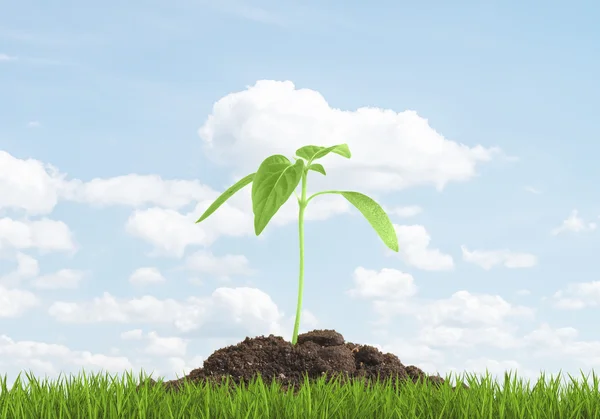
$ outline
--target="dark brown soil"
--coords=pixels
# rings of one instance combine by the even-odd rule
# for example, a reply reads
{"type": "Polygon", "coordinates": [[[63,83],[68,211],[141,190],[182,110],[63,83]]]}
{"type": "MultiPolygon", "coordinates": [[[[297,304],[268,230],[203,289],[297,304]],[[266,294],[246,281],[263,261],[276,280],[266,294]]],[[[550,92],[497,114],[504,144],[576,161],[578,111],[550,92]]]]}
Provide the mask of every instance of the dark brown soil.
{"type": "Polygon", "coordinates": [[[243,342],[217,350],[205,360],[203,367],[192,370],[186,377],[164,382],[166,389],[178,389],[182,382],[188,380],[194,383],[210,382],[217,384],[228,376],[231,384],[248,383],[259,374],[265,383],[270,384],[274,378],[285,391],[291,386],[296,392],[304,382],[304,376],[308,376],[309,380],[315,380],[325,375],[326,379],[337,378],[345,382],[349,379],[365,379],[366,384],[387,379],[417,382],[421,380],[430,382],[437,386],[445,381],[439,376],[429,376],[416,366],[404,366],[395,354],[384,354],[374,347],[346,342],[341,334],[333,330],[315,330],[299,335],[297,345],[293,345],[282,338],[274,335],[246,338],[243,342]]]}

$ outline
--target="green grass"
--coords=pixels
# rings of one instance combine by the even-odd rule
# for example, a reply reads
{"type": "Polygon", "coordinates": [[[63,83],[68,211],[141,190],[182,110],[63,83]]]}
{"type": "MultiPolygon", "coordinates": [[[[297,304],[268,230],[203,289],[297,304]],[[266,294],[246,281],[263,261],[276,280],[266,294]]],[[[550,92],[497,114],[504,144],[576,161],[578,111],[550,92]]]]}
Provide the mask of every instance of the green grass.
{"type": "Polygon", "coordinates": [[[137,381],[130,372],[120,376],[105,374],[90,375],[82,373],[77,376],[61,376],[57,381],[37,380],[32,374],[26,374],[27,382],[19,376],[10,390],[3,377],[0,390],[0,419],[103,418],[161,418],[228,418],[296,418],[300,419],[321,418],[448,418],[525,418],[529,419],[544,418],[600,418],[600,403],[599,380],[593,373],[591,383],[585,378],[579,381],[571,377],[564,386],[559,376],[547,380],[543,375],[534,387],[507,373],[501,386],[489,376],[454,376],[457,383],[465,382],[471,387],[467,391],[460,386],[454,392],[449,384],[438,389],[427,384],[409,382],[399,387],[393,386],[390,381],[365,388],[364,383],[340,384],[337,380],[329,385],[322,379],[315,383],[303,386],[295,396],[291,390],[284,392],[274,383],[266,384],[259,378],[248,385],[229,390],[227,386],[185,385],[178,393],[165,391],[162,387],[145,385],[136,392],[136,386],[142,381],[147,382],[148,377],[141,373],[137,381]]]}

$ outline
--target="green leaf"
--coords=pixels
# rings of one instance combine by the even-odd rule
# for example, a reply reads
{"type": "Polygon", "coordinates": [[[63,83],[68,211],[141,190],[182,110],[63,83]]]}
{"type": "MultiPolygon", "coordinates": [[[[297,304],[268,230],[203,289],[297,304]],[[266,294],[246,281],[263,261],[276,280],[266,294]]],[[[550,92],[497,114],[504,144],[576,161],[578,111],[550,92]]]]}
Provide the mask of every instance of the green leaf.
{"type": "Polygon", "coordinates": [[[324,167],[320,164],[311,164],[308,168],[308,170],[312,170],[322,174],[322,175],[326,175],[326,173],[324,167]]]}
{"type": "Polygon", "coordinates": [[[323,157],[332,152],[340,155],[347,158],[351,158],[351,153],[347,144],[342,144],[329,147],[325,147],[310,145],[299,148],[296,152],[296,155],[305,159],[310,162],[323,157]]]}
{"type": "Polygon", "coordinates": [[[333,193],[342,195],[361,212],[383,241],[388,248],[397,252],[399,249],[397,237],[395,230],[388,216],[379,204],[369,197],[361,193],[348,191],[327,191],[327,193],[333,193]]]}
{"type": "Polygon", "coordinates": [[[254,219],[255,234],[258,236],[264,229],[268,223],[278,210],[288,199],[294,191],[302,178],[304,167],[304,161],[300,159],[293,164],[284,155],[274,155],[265,159],[261,164],[256,174],[252,187],[252,200],[254,219]]]}
{"type": "Polygon", "coordinates": [[[253,173],[240,180],[235,184],[229,188],[218,197],[202,215],[195,223],[199,223],[210,216],[213,213],[227,200],[238,191],[253,181],[256,174],[257,173],[253,173]]]}

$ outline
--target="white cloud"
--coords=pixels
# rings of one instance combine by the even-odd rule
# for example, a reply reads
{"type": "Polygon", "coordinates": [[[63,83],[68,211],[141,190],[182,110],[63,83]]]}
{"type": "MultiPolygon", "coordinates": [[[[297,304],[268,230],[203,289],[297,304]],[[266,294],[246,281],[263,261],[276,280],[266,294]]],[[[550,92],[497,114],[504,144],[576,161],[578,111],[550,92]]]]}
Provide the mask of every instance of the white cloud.
{"type": "Polygon", "coordinates": [[[550,327],[547,323],[543,323],[536,329],[524,336],[523,340],[526,345],[531,348],[531,352],[533,356],[538,357],[564,358],[576,361],[580,365],[596,369],[600,364],[600,340],[590,341],[577,340],[579,333],[577,329],[571,327],[555,328],[550,327]]]}
{"type": "Polygon", "coordinates": [[[595,230],[597,228],[597,224],[593,222],[586,223],[578,214],[578,210],[574,209],[568,218],[564,220],[560,226],[552,230],[552,235],[557,235],[569,232],[573,233],[577,233],[591,231],[595,230]]]}
{"type": "Polygon", "coordinates": [[[149,333],[147,337],[148,343],[147,347],[145,348],[145,352],[151,355],[162,356],[185,356],[187,349],[187,340],[177,337],[161,337],[154,331],[149,333]]]}
{"type": "Polygon", "coordinates": [[[515,360],[497,360],[484,357],[477,357],[465,361],[463,370],[465,370],[471,374],[475,373],[481,375],[488,373],[501,384],[504,379],[505,373],[510,371],[512,373],[518,372],[518,377],[522,379],[527,379],[534,382],[539,378],[539,374],[529,369],[523,368],[521,363],[515,360]]]}
{"type": "Polygon", "coordinates": [[[383,206],[384,209],[388,215],[395,215],[399,217],[406,218],[413,217],[423,212],[422,208],[413,204],[412,206],[396,207],[390,208],[383,206]]]}
{"type": "Polygon", "coordinates": [[[373,270],[368,270],[362,267],[355,268],[353,276],[356,287],[346,292],[352,297],[373,298],[384,298],[401,299],[412,296],[417,293],[417,288],[411,275],[397,270],[384,268],[378,272],[373,270]]]}
{"type": "MultiPolygon", "coordinates": [[[[451,270],[455,267],[452,256],[443,253],[439,250],[429,248],[431,238],[424,227],[421,225],[401,225],[393,224],[397,235],[399,246],[399,254],[407,264],[423,270],[436,271],[451,270]]],[[[387,254],[395,254],[388,250],[387,254]]]]}
{"type": "Polygon", "coordinates": [[[64,222],[51,220],[46,218],[36,221],[16,221],[10,218],[0,218],[0,250],[4,247],[20,249],[27,249],[36,248],[43,251],[63,251],[74,252],[76,248],[70,229],[64,222]]]}
{"type": "Polygon", "coordinates": [[[139,340],[141,339],[143,335],[143,331],[140,329],[135,329],[120,333],[120,337],[124,340],[139,340]]]}
{"type": "Polygon", "coordinates": [[[587,282],[572,283],[568,284],[565,290],[560,290],[554,293],[553,297],[554,301],[554,306],[561,309],[568,309],[572,310],[585,308],[588,307],[594,307],[600,305],[600,281],[593,281],[587,282]]]}
{"type": "Polygon", "coordinates": [[[101,206],[118,205],[125,205],[135,207],[141,207],[145,205],[149,205],[172,209],[180,209],[191,202],[217,198],[218,194],[209,187],[201,184],[197,181],[181,180],[164,180],[158,175],[146,175],[130,174],[105,179],[95,178],[88,182],[77,180],[71,181],[68,187],[63,192],[65,198],[78,202],[83,202],[101,206]]]}
{"type": "Polygon", "coordinates": [[[469,251],[465,246],[461,246],[462,255],[464,261],[475,264],[486,270],[489,270],[495,266],[502,265],[508,268],[528,268],[537,265],[538,259],[534,254],[512,252],[508,250],[503,250],[487,251],[479,250],[469,251]]]}
{"type": "Polygon", "coordinates": [[[423,344],[439,347],[454,347],[471,348],[478,345],[484,345],[506,349],[514,348],[520,345],[519,339],[513,333],[513,329],[505,325],[491,326],[462,327],[442,325],[432,326],[428,325],[420,326],[417,341],[423,344]]]}
{"type": "Polygon", "coordinates": [[[484,328],[504,326],[508,319],[516,318],[521,321],[525,319],[533,319],[535,311],[528,307],[511,304],[498,295],[480,294],[473,294],[465,290],[454,292],[450,298],[428,301],[417,301],[409,300],[405,301],[385,300],[374,301],[373,306],[376,313],[381,316],[381,323],[387,323],[394,315],[413,316],[421,325],[420,328],[444,326],[453,327],[484,328]]]}
{"type": "MultiPolygon", "coordinates": [[[[0,149],[0,209],[21,209],[32,215],[48,214],[53,210],[59,199],[62,199],[101,206],[118,205],[125,205],[134,207],[155,206],[172,209],[178,209],[195,201],[212,200],[218,196],[217,192],[195,180],[165,180],[156,175],[144,175],[132,174],[103,179],[98,177],[86,183],[78,179],[68,180],[66,175],[53,166],[34,159],[19,159],[0,149]]],[[[32,121],[27,124],[31,127],[40,125],[38,121],[32,121]]]]}
{"type": "Polygon", "coordinates": [[[210,223],[206,222],[195,224],[196,220],[213,201],[203,201],[195,210],[185,215],[170,209],[152,208],[145,210],[137,210],[129,218],[126,225],[126,229],[129,234],[143,239],[154,245],[156,252],[175,257],[182,257],[187,246],[194,245],[210,246],[220,235],[238,236],[253,234],[253,221],[251,213],[247,213],[227,203],[223,204],[210,218],[210,223]]]}
{"type": "Polygon", "coordinates": [[[10,360],[10,366],[16,366],[29,369],[33,367],[39,372],[45,373],[56,379],[59,373],[76,373],[81,372],[81,368],[85,368],[86,372],[90,372],[103,370],[112,373],[121,373],[125,370],[132,370],[132,365],[126,357],[118,357],[96,354],[86,351],[74,351],[63,345],[26,340],[16,341],[5,335],[0,335],[0,357],[3,361],[10,360]]]}
{"type": "Polygon", "coordinates": [[[534,313],[533,309],[523,306],[515,306],[511,304],[498,295],[486,295],[488,294],[477,295],[463,290],[455,293],[448,299],[437,300],[432,304],[423,306],[417,316],[419,320],[428,324],[433,325],[442,324],[444,321],[451,320],[456,323],[468,325],[497,325],[505,319],[510,317],[527,318],[532,318],[534,313]]]}
{"type": "Polygon", "coordinates": [[[120,335],[123,340],[136,340],[143,341],[147,344],[143,351],[147,354],[158,356],[168,356],[181,357],[186,354],[188,340],[177,337],[160,337],[155,331],[149,332],[145,337],[141,329],[134,329],[121,333],[120,335]]]}
{"type": "Polygon", "coordinates": [[[78,287],[80,282],[81,282],[86,274],[82,271],[67,269],[62,269],[52,274],[43,275],[36,278],[32,281],[33,287],[40,289],[74,289],[78,287]]]}
{"type": "Polygon", "coordinates": [[[250,268],[248,259],[243,255],[235,255],[227,254],[221,257],[215,256],[212,252],[202,250],[194,253],[187,257],[185,265],[187,269],[196,272],[215,276],[222,280],[228,280],[230,276],[245,275],[253,275],[256,271],[250,268]]]}
{"type": "Polygon", "coordinates": [[[441,190],[448,182],[466,181],[475,176],[477,164],[490,161],[499,149],[479,146],[471,147],[448,140],[431,128],[426,120],[413,111],[396,112],[377,108],[361,108],[355,111],[344,111],[332,108],[318,92],[308,89],[296,89],[293,83],[262,80],[243,91],[227,95],[214,104],[212,113],[198,132],[205,144],[206,155],[214,161],[236,167],[242,176],[255,170],[263,159],[272,154],[282,154],[291,157],[296,149],[308,143],[325,146],[347,142],[354,156],[349,160],[337,156],[327,157],[325,164],[328,173],[326,177],[312,176],[309,185],[328,185],[327,189],[342,189],[361,187],[372,190],[389,191],[420,185],[432,185],[441,190]]]}
{"type": "Polygon", "coordinates": [[[190,297],[184,301],[169,299],[161,300],[153,296],[145,296],[128,300],[119,300],[108,293],[89,302],[54,302],[47,312],[58,321],[70,323],[99,323],[103,322],[126,323],[140,322],[154,324],[170,324],[182,332],[188,332],[201,328],[206,328],[210,331],[228,333],[232,325],[252,334],[261,333],[280,333],[282,314],[268,295],[258,289],[245,287],[216,289],[209,298],[190,297]]]}
{"type": "Polygon", "coordinates": [[[26,290],[12,289],[7,289],[1,286],[0,287],[0,318],[13,318],[21,316],[26,311],[38,305],[40,300],[32,293],[26,290]]]}
{"type": "Polygon", "coordinates": [[[428,303],[419,302],[407,307],[407,302],[378,301],[381,309],[382,304],[395,305],[398,313],[402,312],[402,317],[415,316],[419,322],[417,327],[418,333],[415,338],[394,338],[380,349],[398,354],[405,365],[415,364],[429,372],[442,370],[442,374],[452,371],[457,372],[483,373],[487,369],[492,375],[499,374],[502,381],[504,370],[518,370],[519,377],[530,378],[535,382],[539,377],[539,373],[530,369],[519,368],[522,363],[517,360],[494,361],[488,358],[484,363],[482,357],[468,359],[462,363],[460,370],[447,364],[444,354],[451,353],[467,356],[469,350],[475,350],[479,354],[488,352],[482,345],[507,351],[513,356],[528,354],[536,358],[542,357],[555,359],[566,358],[589,367],[600,366],[600,341],[588,341],[576,340],[579,334],[577,330],[571,327],[553,329],[544,322],[525,335],[517,332],[524,320],[533,319],[533,310],[526,307],[510,305],[497,296],[475,296],[461,291],[463,295],[458,299],[456,294],[449,300],[432,301],[428,303]],[[482,313],[484,318],[477,319],[482,313]],[[495,298],[495,303],[489,304],[495,298]],[[458,349],[453,351],[448,348],[458,349]]]}
{"type": "Polygon", "coordinates": [[[0,62],[4,62],[15,61],[19,58],[18,57],[9,55],[8,54],[0,53],[0,62]]]}
{"type": "Polygon", "coordinates": [[[0,149],[0,209],[21,209],[32,215],[48,214],[52,211],[58,201],[59,191],[65,184],[64,177],[56,168],[33,159],[21,160],[0,149]]]}
{"type": "Polygon", "coordinates": [[[5,275],[0,276],[0,284],[7,286],[16,286],[22,279],[34,277],[39,274],[39,262],[34,258],[21,252],[17,252],[16,255],[17,268],[5,275]]]}
{"type": "Polygon", "coordinates": [[[139,285],[158,283],[165,282],[166,280],[164,276],[160,272],[158,268],[154,267],[142,267],[137,269],[130,275],[129,280],[132,284],[139,285]]]}
{"type": "MultiPolygon", "coordinates": [[[[160,254],[175,257],[182,257],[188,246],[211,246],[220,236],[239,237],[248,236],[255,237],[251,199],[251,187],[249,185],[234,195],[206,220],[198,224],[194,223],[213,202],[213,198],[200,201],[193,210],[185,215],[171,209],[153,208],[142,210],[136,210],[129,218],[126,225],[128,233],[148,242],[154,246],[154,254],[160,254]]],[[[325,220],[335,215],[349,213],[350,205],[344,198],[338,195],[326,195],[317,197],[310,202],[305,213],[305,222],[325,220]]],[[[270,232],[273,227],[278,227],[298,222],[298,204],[294,195],[282,206],[273,218],[266,229],[258,239],[264,239],[270,232]]],[[[239,178],[230,182],[226,187],[232,186],[239,178]]]]}
{"type": "Polygon", "coordinates": [[[28,255],[24,254],[18,251],[16,256],[18,265],[16,273],[22,277],[30,277],[35,276],[39,274],[39,265],[38,261],[34,258],[28,255]]]}
{"type": "Polygon", "coordinates": [[[36,128],[42,125],[40,123],[39,121],[29,121],[27,125],[31,128],[36,128]]]}

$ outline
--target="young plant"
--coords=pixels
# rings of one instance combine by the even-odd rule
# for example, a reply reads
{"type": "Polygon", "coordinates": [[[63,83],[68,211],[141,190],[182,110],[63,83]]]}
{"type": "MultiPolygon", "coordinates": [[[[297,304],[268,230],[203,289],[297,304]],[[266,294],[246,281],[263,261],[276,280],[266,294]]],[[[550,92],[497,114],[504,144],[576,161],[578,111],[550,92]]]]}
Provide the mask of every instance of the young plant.
{"type": "Polygon", "coordinates": [[[240,180],[220,195],[195,223],[199,223],[207,218],[235,193],[252,182],[252,205],[254,217],[254,229],[257,236],[262,232],[281,206],[285,203],[301,181],[301,196],[297,198],[299,206],[299,239],[300,255],[299,282],[297,306],[292,342],[295,346],[297,340],[301,311],[304,280],[304,213],[308,203],[318,195],[329,194],[340,194],[359,210],[375,230],[388,248],[398,252],[398,243],[395,231],[389,218],[383,209],[374,200],[363,194],[357,192],[329,190],[316,193],[307,198],[307,175],[310,170],[326,175],[324,167],[320,164],[312,162],[330,153],[334,153],[350,159],[351,153],[346,143],[329,147],[325,147],[310,145],[299,148],[296,152],[295,164],[284,156],[279,154],[270,156],[263,161],[256,172],[249,175],[240,180]]]}

